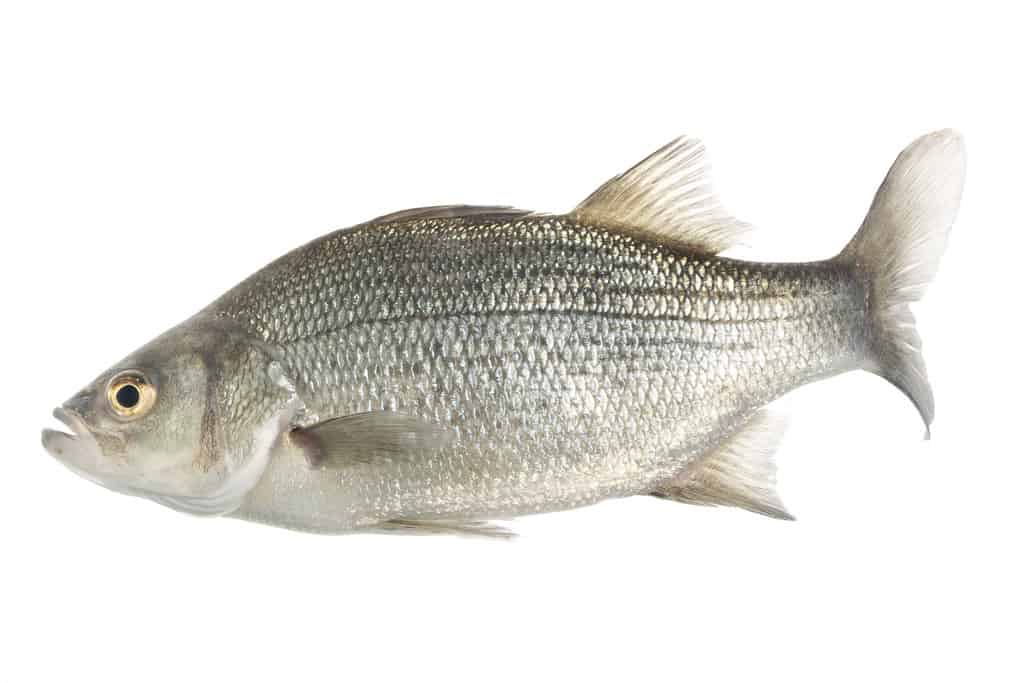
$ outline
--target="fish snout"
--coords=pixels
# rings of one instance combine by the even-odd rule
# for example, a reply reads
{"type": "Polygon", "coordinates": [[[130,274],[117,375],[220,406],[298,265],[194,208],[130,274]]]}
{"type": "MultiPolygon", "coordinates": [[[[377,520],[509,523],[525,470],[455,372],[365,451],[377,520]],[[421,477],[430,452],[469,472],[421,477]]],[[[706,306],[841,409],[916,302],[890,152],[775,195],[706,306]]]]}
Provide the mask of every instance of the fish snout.
{"type": "Polygon", "coordinates": [[[49,454],[65,463],[83,464],[91,459],[98,459],[100,455],[100,449],[81,417],[71,410],[59,406],[52,413],[53,417],[67,427],[67,431],[61,429],[43,428],[41,435],[41,441],[44,448],[49,454]]]}

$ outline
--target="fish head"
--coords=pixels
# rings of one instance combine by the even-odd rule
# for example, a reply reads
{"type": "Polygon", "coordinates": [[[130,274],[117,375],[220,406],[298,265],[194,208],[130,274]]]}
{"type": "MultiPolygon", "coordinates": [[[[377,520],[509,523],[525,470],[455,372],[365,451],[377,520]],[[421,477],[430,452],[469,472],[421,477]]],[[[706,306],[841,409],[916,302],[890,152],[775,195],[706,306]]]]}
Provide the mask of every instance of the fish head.
{"type": "Polygon", "coordinates": [[[259,479],[275,445],[299,408],[295,391],[271,353],[251,337],[219,322],[197,320],[186,322],[133,353],[104,372],[53,412],[66,429],[44,429],[41,443],[50,454],[78,475],[117,492],[146,497],[178,510],[205,515],[221,515],[235,510],[259,479]]]}

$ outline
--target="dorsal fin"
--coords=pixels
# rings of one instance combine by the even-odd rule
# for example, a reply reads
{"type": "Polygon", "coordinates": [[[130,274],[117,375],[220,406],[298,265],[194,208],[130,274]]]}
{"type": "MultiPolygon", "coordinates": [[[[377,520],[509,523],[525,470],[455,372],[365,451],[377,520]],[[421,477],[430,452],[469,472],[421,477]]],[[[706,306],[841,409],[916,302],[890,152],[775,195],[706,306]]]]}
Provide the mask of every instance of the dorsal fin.
{"type": "Polygon", "coordinates": [[[751,227],[734,218],[725,211],[714,191],[704,146],[700,140],[683,136],[669,143],[624,173],[606,182],[578,206],[571,215],[582,221],[625,227],[670,240],[701,252],[715,254],[737,244],[740,236],[751,227]]]}
{"type": "Polygon", "coordinates": [[[507,219],[520,217],[528,215],[532,212],[507,206],[442,205],[436,206],[412,208],[383,215],[373,219],[368,223],[377,223],[400,222],[446,218],[490,217],[507,219]]]}

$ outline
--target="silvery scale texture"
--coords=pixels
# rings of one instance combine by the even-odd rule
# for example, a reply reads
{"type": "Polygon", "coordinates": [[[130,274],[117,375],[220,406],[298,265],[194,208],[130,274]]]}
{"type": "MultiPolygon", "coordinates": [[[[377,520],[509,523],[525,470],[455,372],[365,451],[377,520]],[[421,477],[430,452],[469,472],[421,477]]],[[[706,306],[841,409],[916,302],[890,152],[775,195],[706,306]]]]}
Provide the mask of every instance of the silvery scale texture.
{"type": "Polygon", "coordinates": [[[238,322],[281,352],[283,363],[309,413],[307,421],[374,410],[405,411],[452,428],[457,436],[450,448],[395,461],[386,458],[311,474],[299,460],[266,483],[282,489],[303,487],[300,517],[355,518],[360,523],[403,517],[489,517],[573,507],[608,497],[648,492],[741,425],[758,408],[793,387],[855,366],[861,356],[866,293],[848,268],[828,263],[760,264],[698,255],[622,231],[581,224],[564,216],[498,215],[375,223],[329,235],[287,255],[222,298],[211,310],[238,322]]]}

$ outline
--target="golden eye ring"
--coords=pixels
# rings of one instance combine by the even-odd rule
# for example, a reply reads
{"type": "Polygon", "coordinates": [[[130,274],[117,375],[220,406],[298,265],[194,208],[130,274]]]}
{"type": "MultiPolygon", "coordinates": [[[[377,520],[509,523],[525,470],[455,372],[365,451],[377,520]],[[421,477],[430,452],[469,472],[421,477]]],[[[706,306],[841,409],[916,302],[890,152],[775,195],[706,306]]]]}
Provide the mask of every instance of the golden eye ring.
{"type": "Polygon", "coordinates": [[[125,418],[137,418],[149,412],[156,400],[156,389],[139,373],[135,372],[121,373],[111,380],[107,389],[107,398],[109,406],[118,417],[125,418]]]}

